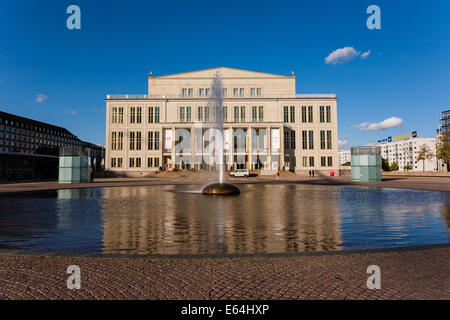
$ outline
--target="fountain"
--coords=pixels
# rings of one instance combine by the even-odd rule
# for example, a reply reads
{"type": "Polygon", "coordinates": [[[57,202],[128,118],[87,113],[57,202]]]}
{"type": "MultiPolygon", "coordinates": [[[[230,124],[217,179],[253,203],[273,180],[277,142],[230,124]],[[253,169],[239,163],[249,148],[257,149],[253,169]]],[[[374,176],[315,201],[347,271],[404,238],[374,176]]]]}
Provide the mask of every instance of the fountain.
{"type": "Polygon", "coordinates": [[[219,162],[219,174],[218,178],[219,182],[209,184],[203,188],[202,193],[209,195],[236,195],[240,194],[239,188],[234,185],[228,183],[224,183],[224,147],[223,140],[224,142],[223,127],[223,116],[222,93],[222,83],[220,73],[217,71],[213,80],[211,88],[211,100],[212,120],[216,130],[219,132],[221,138],[218,142],[215,140],[215,152],[217,148],[219,162]]]}

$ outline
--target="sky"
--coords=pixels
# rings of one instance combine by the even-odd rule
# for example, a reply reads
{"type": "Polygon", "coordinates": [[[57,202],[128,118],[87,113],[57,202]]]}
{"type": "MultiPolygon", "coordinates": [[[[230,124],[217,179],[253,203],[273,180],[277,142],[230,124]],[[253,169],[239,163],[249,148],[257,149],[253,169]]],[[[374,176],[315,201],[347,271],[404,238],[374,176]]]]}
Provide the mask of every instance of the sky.
{"type": "Polygon", "coordinates": [[[450,0],[406,1],[363,0],[227,1],[156,1],[58,0],[50,1],[0,0],[0,110],[65,127],[81,139],[105,145],[105,98],[107,94],[147,94],[147,74],[152,71],[154,76],[222,66],[285,75],[295,72],[297,93],[336,93],[338,97],[338,133],[341,147],[372,144],[383,138],[417,132],[419,137],[434,137],[441,111],[450,109],[450,0]],[[81,30],[69,30],[65,22],[69,16],[66,12],[69,5],[79,5],[81,12],[81,30]],[[381,29],[368,29],[366,22],[371,15],[365,12],[371,4],[380,7],[381,29]]]}

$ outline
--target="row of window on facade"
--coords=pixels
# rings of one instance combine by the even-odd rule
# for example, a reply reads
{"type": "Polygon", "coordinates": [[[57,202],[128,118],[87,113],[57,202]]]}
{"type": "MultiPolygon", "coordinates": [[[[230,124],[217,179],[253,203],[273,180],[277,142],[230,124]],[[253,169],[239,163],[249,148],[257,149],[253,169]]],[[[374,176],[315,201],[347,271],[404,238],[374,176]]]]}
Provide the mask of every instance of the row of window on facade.
{"type": "MultiPolygon", "coordinates": [[[[147,167],[150,168],[159,168],[160,164],[160,159],[157,157],[149,157],[151,158],[147,158],[147,167]]],[[[138,158],[131,157],[133,158],[129,158],[129,167],[132,168],[139,168],[142,166],[142,162],[141,158],[137,157],[138,158]]],[[[123,158],[111,158],[111,167],[114,168],[122,168],[123,166],[123,158]]]]}
{"type": "MultiPolygon", "coordinates": [[[[70,138],[74,139],[76,137],[72,135],[67,133],[55,130],[49,128],[45,128],[31,125],[32,124],[22,122],[5,119],[0,118],[0,124],[4,124],[7,126],[0,126],[0,130],[10,132],[8,131],[15,132],[16,132],[16,129],[11,127],[22,128],[28,130],[30,130],[34,132],[40,132],[55,136],[70,138]]],[[[18,129],[18,133],[21,133],[23,131],[19,130],[18,129]]]]}
{"type": "MultiPolygon", "coordinates": [[[[181,93],[182,97],[193,97],[194,95],[194,88],[182,88],[181,93]]],[[[245,96],[245,88],[233,88],[232,91],[232,95],[236,97],[241,97],[245,96]]],[[[206,97],[211,95],[211,89],[209,88],[199,88],[198,91],[198,96],[201,97],[206,97]]],[[[250,88],[250,96],[262,96],[262,88],[250,88]]],[[[228,88],[222,88],[222,96],[227,97],[228,95],[228,88]]]]}
{"type": "MultiPolygon", "coordinates": [[[[197,121],[204,122],[208,122],[215,119],[211,119],[211,111],[209,106],[197,106],[197,121]]],[[[192,110],[191,106],[180,106],[178,112],[178,122],[192,122],[192,110]]],[[[313,123],[314,119],[313,106],[301,106],[301,123],[313,123]]],[[[295,106],[283,106],[283,121],[286,123],[295,123],[296,121],[295,106]]],[[[264,106],[251,106],[251,122],[264,122],[264,106]]],[[[331,106],[319,106],[319,123],[331,123],[331,106]]],[[[142,107],[130,107],[130,124],[142,124],[142,107]]],[[[246,106],[234,106],[233,122],[246,122],[246,106]]],[[[120,124],[124,123],[124,107],[112,107],[112,123],[115,124],[119,123],[120,124]]],[[[148,123],[160,123],[160,107],[149,107],[148,112],[148,123]]],[[[229,122],[228,115],[228,107],[223,105],[223,122],[229,122]]]]}
{"type": "MultiPolygon", "coordinates": [[[[133,151],[136,150],[142,150],[142,132],[138,131],[134,132],[133,131],[129,133],[129,150],[133,151]]],[[[160,149],[160,131],[148,131],[147,150],[154,150],[156,151],[160,149]]],[[[124,132],[112,132],[111,141],[111,151],[119,151],[123,150],[124,136],[124,132]]]]}

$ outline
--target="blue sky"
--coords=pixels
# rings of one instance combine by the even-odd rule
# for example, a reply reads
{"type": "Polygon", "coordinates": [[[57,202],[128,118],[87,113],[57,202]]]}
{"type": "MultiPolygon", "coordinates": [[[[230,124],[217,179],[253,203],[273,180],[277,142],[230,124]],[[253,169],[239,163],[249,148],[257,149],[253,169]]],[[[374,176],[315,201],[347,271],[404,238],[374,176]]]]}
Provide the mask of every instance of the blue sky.
{"type": "Polygon", "coordinates": [[[17,114],[65,127],[82,139],[103,145],[105,138],[105,94],[146,94],[148,71],[158,75],[222,66],[282,74],[296,73],[297,93],[336,93],[340,99],[338,105],[339,139],[349,145],[364,145],[382,138],[417,131],[419,136],[433,137],[441,110],[450,109],[450,0],[406,1],[357,0],[335,1],[316,0],[276,1],[105,1],[82,0],[62,1],[36,1],[2,0],[0,15],[0,110],[17,114]],[[81,30],[68,30],[66,26],[66,7],[76,3],[81,9],[81,30]],[[367,6],[377,4],[381,10],[381,30],[369,30],[366,26],[367,6]],[[344,63],[326,63],[325,58],[338,48],[354,48],[354,58],[344,63]],[[387,126],[400,125],[382,130],[367,130],[381,128],[376,124],[392,117],[400,118],[387,121],[387,126]],[[364,59],[360,56],[370,50],[370,54],[364,59]],[[365,130],[353,127],[363,123],[365,130]]]}

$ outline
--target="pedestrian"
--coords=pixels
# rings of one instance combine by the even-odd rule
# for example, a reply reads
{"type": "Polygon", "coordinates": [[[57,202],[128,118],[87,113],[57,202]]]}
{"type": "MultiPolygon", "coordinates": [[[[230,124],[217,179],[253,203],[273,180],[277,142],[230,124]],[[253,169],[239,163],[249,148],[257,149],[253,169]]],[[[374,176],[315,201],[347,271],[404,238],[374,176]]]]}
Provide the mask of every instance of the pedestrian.
{"type": "Polygon", "coordinates": [[[314,170],[312,170],[312,177],[314,177],[314,170]]]}
{"type": "Polygon", "coordinates": [[[280,173],[277,171],[277,180],[279,180],[280,173]]]}
{"type": "Polygon", "coordinates": [[[309,177],[313,176],[312,175],[312,173],[310,169],[309,171],[309,177]]]}

